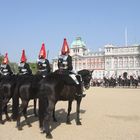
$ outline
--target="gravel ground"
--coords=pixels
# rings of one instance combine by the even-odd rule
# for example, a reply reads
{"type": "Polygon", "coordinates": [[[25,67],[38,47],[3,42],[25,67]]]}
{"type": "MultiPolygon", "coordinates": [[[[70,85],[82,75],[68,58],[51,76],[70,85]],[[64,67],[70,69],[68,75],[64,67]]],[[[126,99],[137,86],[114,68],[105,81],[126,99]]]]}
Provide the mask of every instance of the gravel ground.
{"type": "MultiPolygon", "coordinates": [[[[75,122],[76,116],[76,102],[73,102],[72,110],[71,115],[71,119],[72,125],[66,125],[67,102],[58,102],[56,106],[56,115],[58,122],[56,123],[52,123],[52,134],[54,140],[140,140],[140,89],[133,89],[111,88],[105,88],[91,87],[86,93],[86,97],[82,99],[81,106],[80,116],[82,124],[81,126],[77,126],[75,122]]],[[[3,125],[0,124],[0,140],[46,140],[45,135],[40,133],[38,118],[33,116],[32,111],[33,113],[33,108],[32,101],[31,101],[28,109],[29,117],[32,127],[29,127],[25,124],[24,126],[24,119],[22,116],[23,130],[19,132],[16,127],[16,122],[7,122],[3,125]]],[[[11,108],[9,108],[10,113],[11,108]]],[[[10,102],[9,105],[10,107],[10,102]]]]}

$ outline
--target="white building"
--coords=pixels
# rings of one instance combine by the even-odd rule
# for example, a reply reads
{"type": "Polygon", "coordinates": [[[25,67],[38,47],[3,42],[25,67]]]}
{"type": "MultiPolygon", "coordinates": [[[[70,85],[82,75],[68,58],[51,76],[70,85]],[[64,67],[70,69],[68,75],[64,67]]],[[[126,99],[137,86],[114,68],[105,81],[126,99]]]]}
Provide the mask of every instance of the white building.
{"type": "MultiPolygon", "coordinates": [[[[101,49],[97,52],[93,52],[88,50],[85,43],[84,42],[80,37],[77,37],[76,40],[73,41],[70,47],[70,55],[72,56],[73,60],[73,70],[78,71],[82,69],[85,69],[94,70],[93,74],[93,78],[96,79],[103,79],[103,76],[117,76],[121,75],[125,72],[126,72],[130,75],[136,74],[134,75],[140,75],[140,45],[131,46],[125,47],[119,47],[111,45],[105,45],[104,50],[101,50],[101,49]]],[[[53,59],[53,70],[54,72],[57,68],[58,70],[57,64],[58,58],[54,58],[56,59],[53,59]]]]}
{"type": "MultiPolygon", "coordinates": [[[[104,52],[100,50],[101,51],[96,52],[92,52],[90,51],[86,48],[86,44],[82,41],[81,37],[77,37],[76,40],[73,41],[70,47],[70,55],[72,56],[73,62],[73,69],[74,71],[78,71],[84,69],[94,70],[93,74],[93,78],[100,79],[104,78],[103,77],[104,71],[104,52]]],[[[56,59],[53,59],[53,70],[54,72],[57,68],[58,70],[57,64],[58,58],[54,58],[56,59]]]]}
{"type": "Polygon", "coordinates": [[[119,47],[111,45],[105,45],[105,75],[110,75],[110,76],[115,74],[117,76],[121,75],[125,72],[126,72],[130,75],[136,74],[134,75],[140,75],[140,45],[131,46],[123,47],[119,47]]]}

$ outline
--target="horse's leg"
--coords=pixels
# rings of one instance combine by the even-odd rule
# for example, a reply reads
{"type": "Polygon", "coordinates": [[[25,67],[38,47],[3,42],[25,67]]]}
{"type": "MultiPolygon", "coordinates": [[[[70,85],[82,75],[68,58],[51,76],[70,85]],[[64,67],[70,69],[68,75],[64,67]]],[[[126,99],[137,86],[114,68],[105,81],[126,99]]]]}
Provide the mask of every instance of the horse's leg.
{"type": "Polygon", "coordinates": [[[44,116],[45,106],[45,102],[44,104],[45,100],[43,98],[39,98],[39,108],[38,112],[39,120],[39,127],[42,132],[44,132],[43,124],[44,116]]]}
{"type": "Polygon", "coordinates": [[[76,110],[77,114],[76,123],[77,125],[81,125],[80,118],[80,108],[81,98],[79,98],[76,100],[77,102],[76,110]]]}
{"type": "Polygon", "coordinates": [[[46,103],[47,107],[46,105],[46,110],[44,120],[44,124],[43,122],[46,134],[46,138],[52,138],[52,136],[50,128],[50,124],[51,118],[53,114],[53,111],[55,106],[55,102],[54,101],[50,99],[50,101],[49,99],[47,105],[46,103]]]}
{"type": "Polygon", "coordinates": [[[2,104],[2,98],[0,96],[0,124],[4,124],[4,121],[2,119],[2,111],[3,113],[2,104]]]}
{"type": "Polygon", "coordinates": [[[18,130],[22,130],[22,127],[20,121],[22,113],[24,113],[25,120],[27,123],[27,118],[26,109],[28,105],[28,101],[26,101],[22,100],[22,103],[20,109],[19,114],[17,118],[17,126],[18,130]]]}
{"type": "Polygon", "coordinates": [[[9,121],[11,121],[11,119],[8,114],[7,109],[7,105],[10,99],[11,98],[7,98],[3,100],[3,104],[2,107],[4,112],[6,116],[6,120],[9,121]]]}
{"type": "Polygon", "coordinates": [[[7,109],[7,104],[4,109],[5,115],[6,115],[6,119],[7,121],[11,121],[11,119],[8,114],[7,109]]]}
{"type": "Polygon", "coordinates": [[[34,99],[34,113],[35,117],[37,117],[36,106],[37,99],[34,99]]]}
{"type": "Polygon", "coordinates": [[[70,119],[70,114],[72,106],[72,100],[69,100],[68,103],[68,111],[66,123],[69,124],[71,124],[70,119]]]}
{"type": "Polygon", "coordinates": [[[31,127],[32,126],[28,120],[27,116],[27,112],[28,102],[30,101],[23,101],[24,106],[23,111],[23,115],[28,126],[31,127]]]}
{"type": "MultiPolygon", "coordinates": [[[[53,114],[53,121],[56,122],[57,122],[57,120],[55,116],[55,107],[54,105],[53,114]]],[[[55,104],[56,106],[56,103],[55,104]]]]}
{"type": "MultiPolygon", "coordinates": [[[[21,125],[20,120],[22,113],[23,110],[22,110],[21,111],[19,107],[19,111],[17,118],[17,126],[18,130],[22,130],[22,126],[21,125]]],[[[21,105],[21,109],[22,109],[22,104],[21,105]]]]}
{"type": "Polygon", "coordinates": [[[52,135],[50,129],[50,114],[46,114],[44,118],[44,120],[43,125],[45,130],[46,136],[46,138],[52,138],[52,135]]]}
{"type": "Polygon", "coordinates": [[[7,105],[9,101],[9,98],[4,98],[2,102],[2,111],[4,112],[6,116],[6,120],[11,121],[11,120],[8,114],[7,109],[7,105]]]}

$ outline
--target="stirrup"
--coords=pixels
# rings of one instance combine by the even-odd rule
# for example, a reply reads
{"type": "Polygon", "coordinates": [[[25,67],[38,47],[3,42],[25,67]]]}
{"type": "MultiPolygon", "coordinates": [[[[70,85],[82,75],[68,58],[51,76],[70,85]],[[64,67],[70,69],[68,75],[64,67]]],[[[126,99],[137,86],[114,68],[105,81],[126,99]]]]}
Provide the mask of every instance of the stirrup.
{"type": "Polygon", "coordinates": [[[85,97],[87,95],[85,94],[77,94],[76,92],[76,96],[79,97],[85,97]]]}

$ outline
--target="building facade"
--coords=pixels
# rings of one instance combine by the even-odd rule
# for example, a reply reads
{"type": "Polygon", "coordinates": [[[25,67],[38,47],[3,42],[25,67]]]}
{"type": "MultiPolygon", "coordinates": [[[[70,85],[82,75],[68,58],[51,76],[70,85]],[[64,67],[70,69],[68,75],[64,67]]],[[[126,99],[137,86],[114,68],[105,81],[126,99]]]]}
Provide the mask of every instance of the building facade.
{"type": "MultiPolygon", "coordinates": [[[[105,66],[105,61],[104,63],[105,58],[104,57],[104,51],[92,52],[88,50],[83,40],[79,37],[77,37],[76,40],[73,41],[70,47],[70,54],[72,57],[73,69],[74,71],[78,71],[84,69],[94,70],[93,73],[93,78],[102,79],[103,77],[105,66]]],[[[56,59],[53,59],[53,71],[54,71],[59,68],[57,66],[58,58],[54,58],[56,59]]]]}
{"type": "MultiPolygon", "coordinates": [[[[121,75],[125,72],[126,72],[130,75],[136,74],[134,75],[140,75],[140,47],[139,45],[133,46],[123,47],[119,47],[111,45],[105,45],[104,49],[96,52],[93,52],[87,49],[86,45],[83,40],[79,37],[77,37],[76,40],[73,41],[70,47],[70,55],[72,56],[73,62],[73,69],[74,71],[78,71],[83,69],[94,70],[93,73],[93,79],[103,79],[104,76],[110,77],[113,76],[117,76],[121,75]]],[[[53,71],[54,71],[59,68],[57,66],[58,58],[54,58],[56,59],[53,59],[53,71]]]]}
{"type": "Polygon", "coordinates": [[[140,75],[140,45],[131,46],[123,47],[118,47],[111,45],[105,45],[105,75],[116,75],[117,77],[125,72],[126,72],[130,75],[140,75]]]}

